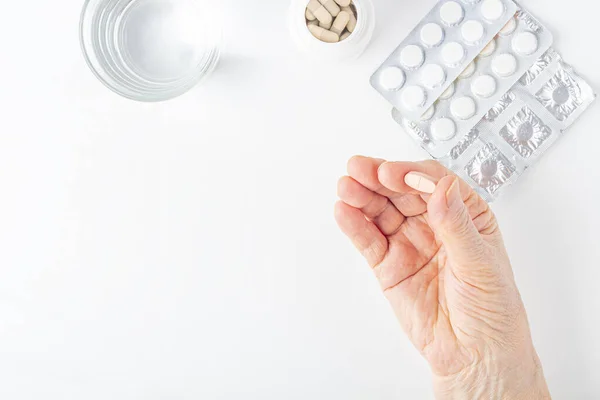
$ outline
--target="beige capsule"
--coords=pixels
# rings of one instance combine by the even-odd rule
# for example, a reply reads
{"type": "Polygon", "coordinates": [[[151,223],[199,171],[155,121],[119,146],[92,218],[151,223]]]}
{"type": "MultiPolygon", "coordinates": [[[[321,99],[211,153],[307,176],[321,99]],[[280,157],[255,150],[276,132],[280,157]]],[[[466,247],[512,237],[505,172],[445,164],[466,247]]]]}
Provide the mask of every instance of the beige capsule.
{"type": "Polygon", "coordinates": [[[346,30],[340,37],[340,41],[347,39],[352,33],[346,30]]]}
{"type": "Polygon", "coordinates": [[[335,19],[330,30],[335,33],[339,36],[345,30],[350,18],[349,14],[345,11],[341,11],[335,19]]]}
{"type": "Polygon", "coordinates": [[[351,0],[335,0],[336,3],[341,7],[347,7],[351,4],[351,0]]]}
{"type": "Polygon", "coordinates": [[[431,194],[435,191],[437,184],[434,178],[423,173],[417,172],[410,172],[406,174],[404,180],[407,185],[413,189],[423,193],[431,194]]]}
{"type": "Polygon", "coordinates": [[[331,28],[332,23],[326,24],[320,22],[318,25],[322,28],[328,30],[331,28]]]}
{"type": "Polygon", "coordinates": [[[308,28],[314,37],[324,42],[329,43],[335,43],[339,41],[339,36],[335,33],[316,25],[309,25],[308,28]]]}
{"type": "Polygon", "coordinates": [[[333,22],[333,18],[331,14],[327,10],[319,1],[315,0],[311,0],[307,6],[307,10],[311,12],[316,18],[319,22],[319,24],[329,28],[333,22]]]}
{"type": "Polygon", "coordinates": [[[318,26],[319,22],[319,21],[315,19],[316,20],[309,21],[308,20],[307,25],[310,25],[308,26],[313,25],[318,26]]]}
{"type": "Polygon", "coordinates": [[[353,32],[356,26],[357,22],[356,16],[354,12],[351,7],[343,7],[342,10],[348,13],[350,17],[349,21],[346,27],[347,28],[349,32],[353,32]]]}
{"type": "Polygon", "coordinates": [[[308,21],[312,21],[316,20],[316,18],[314,14],[307,8],[305,12],[305,17],[308,21]]]}
{"type": "Polygon", "coordinates": [[[340,8],[334,0],[318,0],[332,16],[332,17],[336,17],[339,13],[341,10],[340,8]]]}

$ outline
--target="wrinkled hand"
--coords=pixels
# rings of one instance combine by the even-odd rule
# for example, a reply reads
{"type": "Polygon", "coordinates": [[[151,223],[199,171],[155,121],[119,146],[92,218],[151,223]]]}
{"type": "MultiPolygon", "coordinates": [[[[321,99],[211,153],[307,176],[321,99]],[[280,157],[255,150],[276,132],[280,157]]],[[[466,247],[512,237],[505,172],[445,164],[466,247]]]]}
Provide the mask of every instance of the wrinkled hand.
{"type": "Polygon", "coordinates": [[[336,204],[335,217],[342,231],[349,237],[371,266],[384,292],[408,337],[430,364],[434,377],[434,389],[438,398],[483,399],[550,398],[538,357],[533,346],[525,310],[515,283],[511,267],[497,222],[487,203],[464,182],[436,162],[393,162],[357,156],[348,162],[348,176],[341,178],[338,185],[338,194],[341,200],[336,204]],[[412,172],[424,174],[430,178],[423,180],[420,189],[428,192],[427,181],[433,194],[426,194],[407,185],[406,181],[414,185],[406,175],[412,172]]]}

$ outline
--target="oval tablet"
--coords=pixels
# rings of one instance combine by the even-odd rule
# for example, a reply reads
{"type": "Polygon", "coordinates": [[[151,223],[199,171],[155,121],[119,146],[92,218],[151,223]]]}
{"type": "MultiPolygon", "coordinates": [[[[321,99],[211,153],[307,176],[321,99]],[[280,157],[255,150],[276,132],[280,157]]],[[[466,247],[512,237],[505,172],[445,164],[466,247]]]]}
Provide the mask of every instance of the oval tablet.
{"type": "Polygon", "coordinates": [[[444,71],[442,67],[436,64],[429,64],[422,68],[420,79],[422,83],[429,88],[434,88],[440,86],[445,80],[446,76],[444,71]]]}
{"type": "Polygon", "coordinates": [[[488,98],[492,96],[496,91],[497,86],[496,81],[492,76],[488,75],[483,75],[478,77],[472,82],[471,87],[472,92],[477,96],[483,98],[488,98]]]}
{"type": "Polygon", "coordinates": [[[518,54],[527,56],[533,54],[538,48],[538,40],[536,35],[531,32],[521,32],[514,37],[512,41],[512,47],[518,54]]]}
{"type": "Polygon", "coordinates": [[[441,118],[434,121],[431,125],[431,132],[434,139],[441,141],[446,141],[451,139],[455,136],[456,132],[456,127],[455,122],[448,118],[441,118]]]}
{"type": "Polygon", "coordinates": [[[461,120],[466,120],[472,117],[476,113],[476,108],[475,101],[470,97],[465,96],[456,99],[452,101],[450,108],[452,115],[461,120]]]}
{"type": "Polygon", "coordinates": [[[462,45],[456,42],[452,42],[445,45],[442,49],[442,57],[446,65],[453,67],[457,66],[463,59],[465,55],[465,50],[462,45]]]}
{"type": "Polygon", "coordinates": [[[505,53],[506,54],[501,54],[495,57],[492,62],[492,69],[498,76],[503,77],[508,77],[512,75],[516,72],[517,66],[517,61],[515,57],[511,54],[505,53]]]}
{"type": "Polygon", "coordinates": [[[449,1],[441,6],[440,11],[440,17],[443,22],[450,26],[455,25],[459,23],[463,20],[464,16],[464,11],[461,5],[454,1],[449,1]]]}
{"type": "Polygon", "coordinates": [[[489,22],[493,22],[501,18],[505,11],[505,7],[501,0],[484,0],[481,6],[481,12],[484,18],[489,22]]]}
{"type": "Polygon", "coordinates": [[[426,97],[425,90],[418,86],[407,86],[403,91],[401,97],[402,102],[405,107],[410,110],[416,110],[425,103],[426,97]]]}
{"type": "Polygon", "coordinates": [[[483,25],[479,22],[474,20],[471,20],[464,23],[461,28],[461,34],[463,38],[467,43],[472,44],[478,43],[482,39],[484,35],[484,29],[483,25]]]}
{"type": "Polygon", "coordinates": [[[426,46],[430,47],[434,47],[439,45],[443,41],[444,35],[443,29],[437,24],[433,23],[429,23],[422,27],[420,35],[421,40],[426,46]]]}
{"type": "Polygon", "coordinates": [[[400,62],[406,67],[412,69],[419,68],[417,67],[421,66],[424,60],[424,53],[422,49],[418,46],[414,45],[409,45],[402,50],[400,54],[400,62]]]}
{"type": "Polygon", "coordinates": [[[387,67],[380,72],[379,79],[379,83],[387,90],[392,91],[400,89],[404,85],[405,81],[405,75],[403,70],[397,67],[391,66],[393,67],[387,67]]]}

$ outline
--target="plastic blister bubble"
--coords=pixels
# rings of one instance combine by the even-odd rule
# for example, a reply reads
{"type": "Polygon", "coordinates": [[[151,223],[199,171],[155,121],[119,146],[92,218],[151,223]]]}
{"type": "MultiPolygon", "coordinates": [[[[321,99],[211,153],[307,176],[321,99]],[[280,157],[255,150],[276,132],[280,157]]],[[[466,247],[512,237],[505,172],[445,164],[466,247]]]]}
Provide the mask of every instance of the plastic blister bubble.
{"type": "MultiPolygon", "coordinates": [[[[414,71],[401,66],[407,77],[404,87],[421,87],[426,95],[418,99],[423,108],[418,116],[398,105],[402,90],[393,95],[382,92],[395,107],[392,111],[393,118],[432,156],[468,182],[487,201],[494,201],[504,189],[512,184],[546,152],[595,100],[596,94],[590,85],[551,47],[552,35],[531,13],[521,9],[494,30],[494,39],[489,38],[489,25],[484,25],[485,42],[475,58],[471,53],[460,61],[460,71],[455,72],[443,62],[442,45],[431,44],[439,40],[439,30],[431,28],[427,36],[429,45],[438,49],[437,53],[426,46],[418,66],[414,71]],[[434,64],[441,66],[446,80],[439,85],[439,69],[430,67],[434,64]],[[424,70],[427,78],[424,86],[415,81],[424,70]]],[[[449,7],[450,2],[441,0],[432,12],[443,6],[448,7],[447,21],[441,23],[444,33],[443,43],[460,43],[460,47],[467,49],[469,45],[449,35],[449,29],[460,29],[470,18],[467,8],[499,0],[489,0],[457,3],[449,7]]],[[[421,24],[372,77],[372,85],[381,92],[377,81],[380,71],[391,66],[398,66],[398,55],[402,48],[411,44],[421,24]]],[[[482,34],[479,25],[472,22],[465,37],[474,42],[482,34]]],[[[493,17],[497,11],[491,5],[486,12],[493,17]]],[[[431,13],[420,24],[433,22],[431,13]]],[[[459,56],[459,46],[452,53],[459,56]]]]}
{"type": "Polygon", "coordinates": [[[438,2],[377,70],[371,78],[371,85],[400,111],[407,119],[415,121],[430,107],[477,56],[514,15],[519,7],[511,0],[458,1],[454,0],[443,0],[438,2]],[[381,83],[382,73],[389,67],[401,67],[407,76],[402,88],[390,88],[381,83]],[[421,80],[422,69],[433,64],[443,68],[445,79],[440,83],[427,87],[421,80]],[[422,88],[425,92],[425,97],[416,103],[403,101],[403,91],[407,89],[414,91],[413,86],[422,88]]]}
{"type": "Polygon", "coordinates": [[[481,149],[467,164],[465,168],[466,174],[479,186],[491,194],[495,193],[499,189],[516,173],[516,168],[508,159],[505,155],[500,152],[493,144],[489,143],[484,145],[481,149]]]}
{"type": "Polygon", "coordinates": [[[536,97],[541,104],[560,121],[564,121],[582,104],[584,100],[579,86],[573,78],[564,69],[560,68],[555,75],[537,92],[536,97]]]}
{"type": "MultiPolygon", "coordinates": [[[[443,157],[437,159],[472,185],[481,196],[488,201],[494,201],[505,188],[513,183],[546,152],[593,102],[596,96],[590,85],[553,49],[550,49],[535,62],[522,78],[491,107],[475,128],[463,135],[455,146],[443,157]]],[[[395,120],[407,122],[397,114],[395,120]]]]}
{"type": "Polygon", "coordinates": [[[486,57],[479,57],[468,65],[465,70],[454,83],[454,91],[451,96],[435,101],[435,112],[431,119],[423,120],[419,119],[415,120],[409,119],[402,110],[398,109],[397,113],[415,124],[429,139],[420,141],[423,148],[435,158],[442,158],[460,141],[462,137],[473,129],[482,118],[493,119],[509,105],[512,99],[510,90],[538,59],[549,49],[553,39],[552,34],[527,12],[521,10],[515,15],[514,29],[507,33],[494,39],[494,51],[486,57]],[[437,135],[436,121],[452,119],[454,135],[437,135]],[[534,42],[530,42],[532,37],[536,38],[534,42]],[[519,47],[515,46],[515,42],[519,42],[519,47]],[[519,41],[524,36],[525,40],[519,41]],[[534,46],[527,49],[528,45],[534,46]]]}
{"type": "Polygon", "coordinates": [[[525,158],[530,157],[536,149],[540,147],[550,136],[552,133],[551,129],[536,115],[526,105],[501,129],[499,135],[520,155],[525,158]]]}

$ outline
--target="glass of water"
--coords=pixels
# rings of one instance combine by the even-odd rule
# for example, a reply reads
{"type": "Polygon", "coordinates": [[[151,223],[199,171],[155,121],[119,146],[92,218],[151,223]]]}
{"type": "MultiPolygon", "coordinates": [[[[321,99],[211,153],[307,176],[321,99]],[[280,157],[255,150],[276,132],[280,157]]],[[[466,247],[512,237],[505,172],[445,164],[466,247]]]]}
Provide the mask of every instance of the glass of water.
{"type": "Polygon", "coordinates": [[[220,1],[186,0],[86,0],[81,17],[80,36],[83,51],[86,61],[99,80],[116,93],[130,99],[149,102],[168,100],[184,93],[193,87],[212,72],[218,61],[220,53],[221,33],[217,11],[213,6],[220,1]]]}

